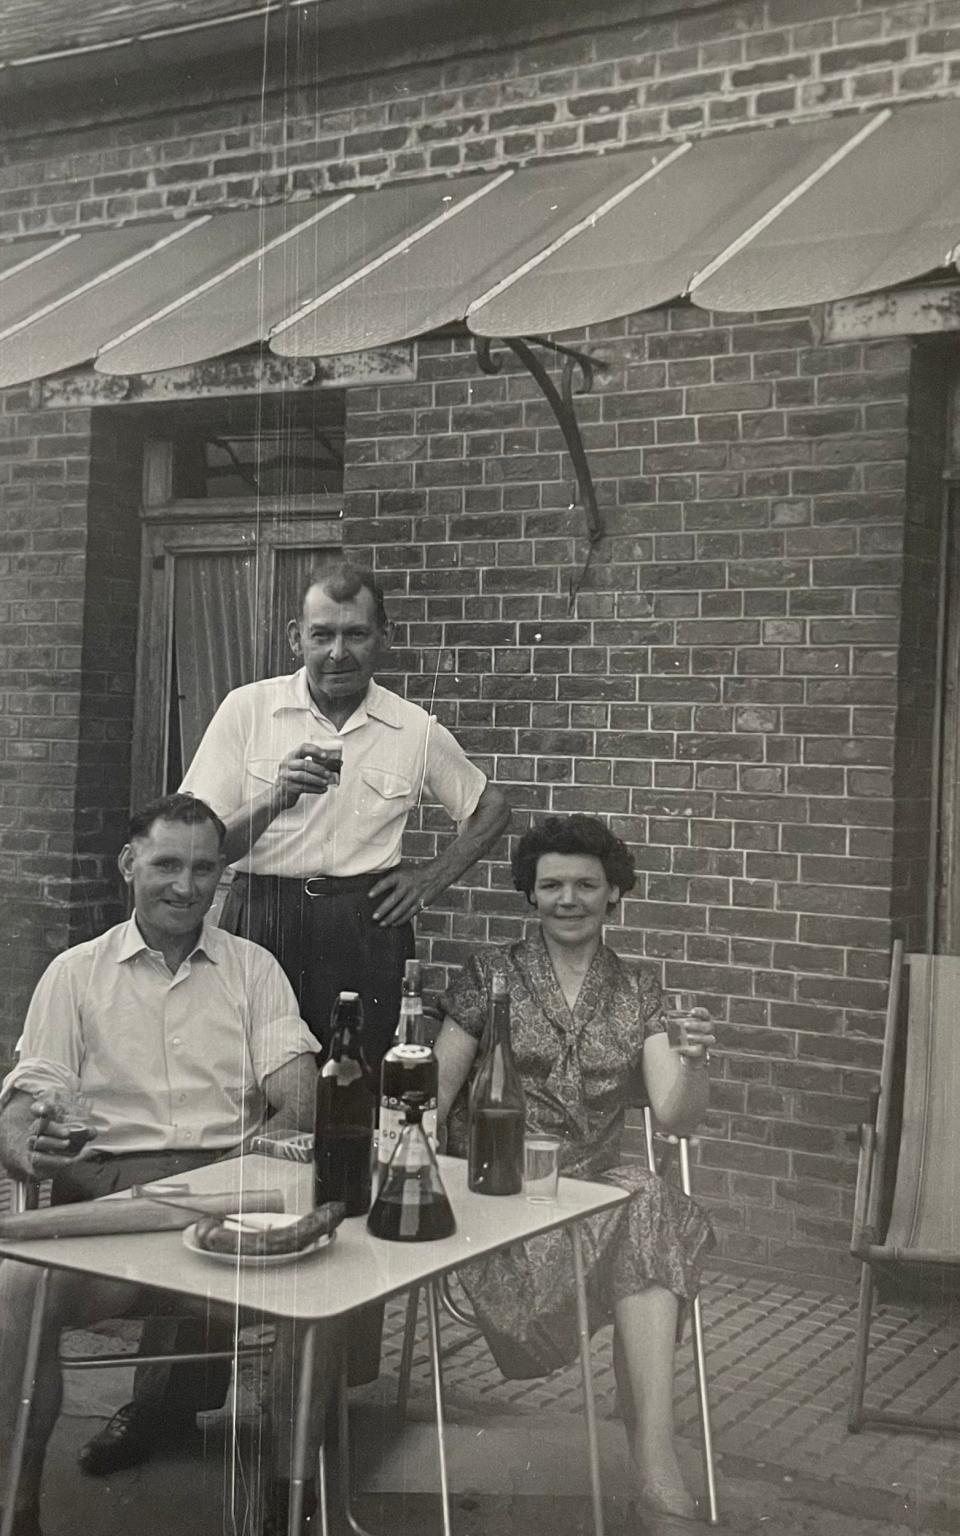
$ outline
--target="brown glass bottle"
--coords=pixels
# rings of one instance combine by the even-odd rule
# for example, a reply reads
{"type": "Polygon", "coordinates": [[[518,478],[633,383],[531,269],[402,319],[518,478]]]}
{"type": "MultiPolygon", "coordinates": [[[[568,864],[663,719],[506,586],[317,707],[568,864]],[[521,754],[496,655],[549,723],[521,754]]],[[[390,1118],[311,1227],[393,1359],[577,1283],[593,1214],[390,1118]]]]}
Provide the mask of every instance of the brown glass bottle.
{"type": "Polygon", "coordinates": [[[505,977],[496,973],[492,978],[490,1006],[482,1056],[471,1090],[469,1108],[468,1162],[468,1188],[474,1192],[492,1195],[511,1195],[521,1191],[523,1172],[523,1144],[525,1121],[525,1095],[512,1050],[510,1032],[510,1001],[505,977]]]}
{"type": "Polygon", "coordinates": [[[376,1095],[374,1079],[363,1052],[363,1012],[359,995],[352,992],[341,992],[332,1012],[330,1049],[317,1077],[314,1156],[315,1170],[315,1199],[318,1206],[328,1201],[343,1201],[347,1216],[366,1214],[371,1200],[373,1130],[376,1116],[376,1095]]]}

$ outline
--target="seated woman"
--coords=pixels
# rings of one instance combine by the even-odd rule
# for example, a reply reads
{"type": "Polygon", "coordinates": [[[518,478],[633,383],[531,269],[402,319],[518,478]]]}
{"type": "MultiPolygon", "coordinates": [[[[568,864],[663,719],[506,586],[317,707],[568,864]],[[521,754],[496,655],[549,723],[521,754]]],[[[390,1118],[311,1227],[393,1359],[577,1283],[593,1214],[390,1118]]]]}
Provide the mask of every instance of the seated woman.
{"type": "MultiPolygon", "coordinates": [[[[439,1116],[449,1127],[448,1149],[454,1152],[463,1129],[460,1093],[471,1069],[487,1016],[492,975],[505,972],[510,986],[512,1046],[526,1093],[527,1129],[561,1135],[561,1172],[568,1176],[613,1182],[630,1191],[630,1201],[583,1223],[587,1294],[591,1332],[613,1321],[615,1374],[635,1476],[642,1529],[651,1536],[678,1536],[696,1523],[696,1504],[685,1487],[673,1439],[674,1350],[679,1305],[697,1294],[701,1261],[715,1241],[707,1218],[693,1202],[645,1168],[616,1166],[625,1113],[640,1068],[654,1115],[665,1130],[687,1134],[702,1119],[708,1100],[708,1047],[714,1043],[711,1020],[702,1009],[689,1027],[689,1044],[671,1050],[662,1018],[660,986],[651,969],[630,967],[601,941],[602,926],[635,879],[629,850],[596,817],[550,817],[521,837],[513,858],[514,882],[536,910],[541,926],[529,939],[477,951],[443,999],[445,1018],[435,1049],[440,1065],[439,1116]]],[[[510,1379],[544,1375],[577,1359],[578,1349],[573,1265],[567,1235],[559,1229],[472,1263],[457,1272],[499,1366],[510,1379]]]]}

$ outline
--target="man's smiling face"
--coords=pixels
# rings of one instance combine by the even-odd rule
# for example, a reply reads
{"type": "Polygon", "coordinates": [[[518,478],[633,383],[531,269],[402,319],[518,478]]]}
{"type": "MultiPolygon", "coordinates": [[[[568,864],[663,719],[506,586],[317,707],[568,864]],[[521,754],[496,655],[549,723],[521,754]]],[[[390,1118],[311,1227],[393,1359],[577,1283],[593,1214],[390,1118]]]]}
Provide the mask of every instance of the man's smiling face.
{"type": "Polygon", "coordinates": [[[217,832],[213,824],[206,820],[191,824],[160,820],[154,822],[148,832],[125,846],[120,855],[119,864],[124,880],[132,886],[138,923],[147,942],[182,939],[198,931],[214,897],[223,864],[217,832]]]}

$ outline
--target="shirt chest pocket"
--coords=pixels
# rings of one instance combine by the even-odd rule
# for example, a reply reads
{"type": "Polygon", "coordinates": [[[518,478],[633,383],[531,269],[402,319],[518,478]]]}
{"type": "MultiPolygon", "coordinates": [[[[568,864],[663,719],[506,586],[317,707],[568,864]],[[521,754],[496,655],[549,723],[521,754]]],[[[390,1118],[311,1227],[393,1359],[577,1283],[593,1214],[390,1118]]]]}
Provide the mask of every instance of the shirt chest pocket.
{"type": "Polygon", "coordinates": [[[367,765],[358,770],[355,800],[359,836],[366,841],[377,840],[385,832],[393,829],[393,824],[405,817],[413,801],[413,786],[411,780],[399,772],[367,765]]]}

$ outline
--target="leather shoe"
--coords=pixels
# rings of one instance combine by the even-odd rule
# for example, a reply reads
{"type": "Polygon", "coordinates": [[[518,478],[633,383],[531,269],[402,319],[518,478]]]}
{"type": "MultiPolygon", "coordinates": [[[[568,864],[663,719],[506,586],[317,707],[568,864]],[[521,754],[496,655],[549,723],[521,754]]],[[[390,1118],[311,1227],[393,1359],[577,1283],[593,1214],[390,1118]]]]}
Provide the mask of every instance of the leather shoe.
{"type": "MultiPolygon", "coordinates": [[[[34,1506],[27,1508],[15,1509],[12,1527],[12,1536],[43,1536],[39,1520],[38,1509],[34,1506]]],[[[2,1523],[3,1510],[0,1506],[0,1523],[2,1523]]]]}
{"type": "Polygon", "coordinates": [[[83,1446],[78,1454],[78,1464],[87,1475],[101,1477],[140,1464],[149,1458],[158,1442],[159,1430],[156,1416],[134,1402],[129,1402],[118,1409],[102,1429],[83,1446]]]}
{"type": "Polygon", "coordinates": [[[669,1512],[639,1499],[632,1505],[636,1520],[632,1536],[695,1536],[699,1533],[705,1533],[712,1529],[702,1510],[698,1501],[694,1515],[685,1515],[669,1512]]]}
{"type": "MultiPolygon", "coordinates": [[[[275,1479],[268,1487],[261,1518],[260,1536],[287,1536],[288,1527],[290,1486],[288,1480],[275,1479]]],[[[316,1485],[313,1479],[307,1479],[304,1485],[303,1517],[301,1523],[301,1536],[310,1536],[318,1530],[319,1521],[314,1519],[318,1502],[316,1485]]]]}

